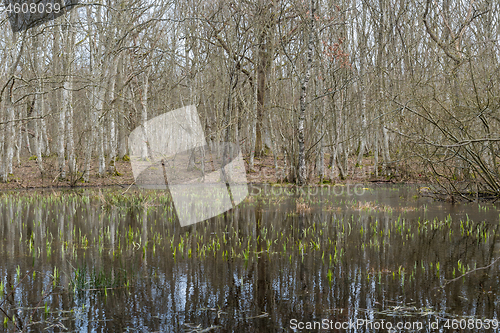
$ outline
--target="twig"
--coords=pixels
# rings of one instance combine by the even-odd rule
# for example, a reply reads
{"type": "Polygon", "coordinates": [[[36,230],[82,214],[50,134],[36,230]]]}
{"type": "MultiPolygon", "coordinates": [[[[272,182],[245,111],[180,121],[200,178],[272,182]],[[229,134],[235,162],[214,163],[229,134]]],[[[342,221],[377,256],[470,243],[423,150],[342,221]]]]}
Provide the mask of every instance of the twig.
{"type": "Polygon", "coordinates": [[[61,175],[61,172],[58,172],[56,176],[53,180],[52,182],[55,182],[57,178],[61,175]]]}
{"type": "Polygon", "coordinates": [[[15,320],[11,319],[13,318],[9,316],[2,307],[0,307],[0,311],[12,322],[13,322],[15,326],[16,326],[18,330],[22,329],[18,327],[16,322],[13,321],[15,320]]]}
{"type": "Polygon", "coordinates": [[[496,262],[500,260],[500,256],[493,261],[493,262],[486,266],[482,267],[476,268],[467,272],[463,274],[458,277],[451,280],[445,280],[445,282],[441,287],[443,288],[450,283],[460,279],[461,278],[471,273],[481,270],[487,269],[494,265],[496,262]]]}
{"type": "Polygon", "coordinates": [[[8,319],[12,321],[18,330],[22,330],[22,327],[19,327],[15,321],[10,317],[2,307],[2,306],[9,297],[14,293],[16,289],[24,280],[32,271],[26,273],[24,277],[20,280],[12,290],[4,299],[0,305],[0,309],[5,315],[8,319]]]}
{"type": "Polygon", "coordinates": [[[135,184],[135,180],[133,183],[129,185],[129,187],[120,195],[124,195],[131,187],[132,186],[135,184]]]}
{"type": "MultiPolygon", "coordinates": [[[[45,296],[40,299],[40,300],[34,308],[34,309],[30,316],[30,319],[32,319],[35,312],[39,307],[42,301],[44,300],[54,292],[46,293],[50,287],[50,283],[44,291],[45,295],[45,296]]],[[[22,331],[23,333],[28,326],[27,327],[26,325],[22,331]]]]}

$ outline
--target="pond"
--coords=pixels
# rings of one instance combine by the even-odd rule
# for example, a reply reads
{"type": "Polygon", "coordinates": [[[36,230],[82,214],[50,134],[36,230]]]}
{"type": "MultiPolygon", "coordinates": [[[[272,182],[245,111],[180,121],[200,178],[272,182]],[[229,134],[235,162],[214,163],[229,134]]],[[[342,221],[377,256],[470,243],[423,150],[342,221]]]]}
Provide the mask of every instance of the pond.
{"type": "Polygon", "coordinates": [[[0,326],[5,331],[46,332],[240,332],[306,332],[315,331],[370,332],[377,331],[444,332],[462,328],[466,331],[497,331],[500,305],[499,272],[500,243],[499,212],[495,204],[452,204],[418,196],[418,186],[402,185],[364,185],[353,190],[338,185],[335,190],[320,191],[316,188],[286,189],[262,185],[250,185],[250,196],[234,209],[212,219],[186,227],[180,227],[169,194],[161,191],[125,189],[20,192],[0,193],[0,306],[3,311],[0,326]]]}

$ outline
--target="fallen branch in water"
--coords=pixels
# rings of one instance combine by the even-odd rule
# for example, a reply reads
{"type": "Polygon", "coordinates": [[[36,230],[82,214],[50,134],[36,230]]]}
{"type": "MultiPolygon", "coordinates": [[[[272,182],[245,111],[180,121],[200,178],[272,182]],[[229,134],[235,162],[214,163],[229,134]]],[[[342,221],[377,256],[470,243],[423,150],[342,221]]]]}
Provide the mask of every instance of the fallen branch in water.
{"type": "Polygon", "coordinates": [[[133,183],[129,185],[127,189],[123,192],[122,193],[121,195],[123,195],[137,182],[134,181],[133,183]]]}
{"type": "Polygon", "coordinates": [[[500,260],[500,256],[493,261],[493,262],[486,266],[482,267],[476,268],[467,272],[463,274],[458,277],[451,280],[445,280],[445,283],[440,287],[443,288],[450,283],[451,283],[467,275],[477,271],[487,269],[493,266],[496,262],[500,260]]]}
{"type": "Polygon", "coordinates": [[[0,305],[0,309],[4,314],[16,327],[20,332],[23,328],[22,322],[20,320],[18,326],[18,321],[15,321],[13,317],[9,316],[6,311],[2,308],[3,305],[9,297],[13,295],[16,289],[32,271],[29,271],[29,272],[25,274],[23,278],[16,284],[12,290],[4,299],[0,305]]]}

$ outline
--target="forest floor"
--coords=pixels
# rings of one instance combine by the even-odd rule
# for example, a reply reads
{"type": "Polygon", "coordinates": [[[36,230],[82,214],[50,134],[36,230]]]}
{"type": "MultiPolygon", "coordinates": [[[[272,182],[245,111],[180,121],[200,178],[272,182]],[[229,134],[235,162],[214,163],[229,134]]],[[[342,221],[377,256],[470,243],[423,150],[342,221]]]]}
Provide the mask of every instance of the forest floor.
{"type": "MultiPolygon", "coordinates": [[[[128,187],[134,183],[134,179],[130,162],[121,160],[115,162],[117,174],[107,174],[103,177],[97,176],[97,160],[92,166],[89,182],[84,183],[80,177],[61,179],[58,172],[56,157],[52,156],[44,158],[44,175],[42,176],[36,160],[22,159],[21,164],[13,167],[13,172],[5,183],[0,183],[0,190],[73,187],[104,187],[113,186],[128,187]]],[[[419,173],[415,167],[403,167],[399,166],[389,169],[386,176],[375,177],[373,158],[367,157],[362,162],[362,167],[354,167],[354,161],[349,161],[351,166],[347,171],[349,176],[341,180],[336,169],[332,170],[325,165],[325,176],[322,182],[327,183],[379,182],[410,183],[426,182],[427,178],[423,173],[419,173]]],[[[284,171],[282,159],[278,159],[278,171],[275,170],[273,156],[266,156],[262,158],[255,158],[254,169],[250,170],[246,157],[245,164],[247,172],[247,179],[249,183],[265,183],[270,184],[288,182],[284,171]]],[[[309,177],[311,186],[320,183],[320,176],[312,176],[313,170],[309,177]]],[[[83,169],[83,165],[78,165],[79,170],[83,169]]]]}

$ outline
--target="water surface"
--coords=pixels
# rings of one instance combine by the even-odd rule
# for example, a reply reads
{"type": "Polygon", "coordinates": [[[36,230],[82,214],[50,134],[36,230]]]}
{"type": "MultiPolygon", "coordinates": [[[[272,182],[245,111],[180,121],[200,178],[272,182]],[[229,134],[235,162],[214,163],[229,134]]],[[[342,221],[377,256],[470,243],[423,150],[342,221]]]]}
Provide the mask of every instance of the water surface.
{"type": "MultiPolygon", "coordinates": [[[[183,228],[179,226],[169,196],[160,191],[120,190],[53,192],[24,192],[0,194],[0,304],[15,323],[5,319],[1,325],[8,331],[15,331],[15,325],[29,332],[222,332],[300,332],[290,323],[320,321],[345,322],[363,319],[376,321],[424,323],[423,332],[436,332],[426,325],[438,321],[444,333],[447,320],[468,320],[499,319],[499,261],[482,270],[500,256],[499,213],[495,204],[451,204],[418,197],[416,187],[399,185],[375,185],[350,191],[340,189],[319,192],[314,189],[293,192],[270,187],[251,186],[252,195],[235,209],[207,221],[183,228]]],[[[339,331],[356,332],[374,331],[368,327],[362,326],[339,331]]],[[[476,329],[463,331],[493,331],[476,329]]]]}

